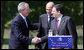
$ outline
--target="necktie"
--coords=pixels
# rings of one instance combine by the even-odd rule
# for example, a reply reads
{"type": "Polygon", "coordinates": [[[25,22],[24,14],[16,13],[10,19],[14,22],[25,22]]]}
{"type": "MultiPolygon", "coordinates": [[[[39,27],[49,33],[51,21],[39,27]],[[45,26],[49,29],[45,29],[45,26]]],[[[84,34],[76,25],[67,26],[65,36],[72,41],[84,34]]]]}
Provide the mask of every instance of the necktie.
{"type": "Polygon", "coordinates": [[[50,30],[51,21],[51,17],[49,15],[49,20],[48,25],[50,30]]]}
{"type": "Polygon", "coordinates": [[[59,20],[58,20],[56,21],[57,27],[57,32],[59,27],[58,21],[59,23],[59,20]]]}
{"type": "Polygon", "coordinates": [[[25,18],[25,22],[27,27],[28,27],[27,20],[26,16],[25,18]]]}
{"type": "Polygon", "coordinates": [[[51,21],[51,17],[49,15],[49,23],[48,21],[49,25],[51,21]]]}

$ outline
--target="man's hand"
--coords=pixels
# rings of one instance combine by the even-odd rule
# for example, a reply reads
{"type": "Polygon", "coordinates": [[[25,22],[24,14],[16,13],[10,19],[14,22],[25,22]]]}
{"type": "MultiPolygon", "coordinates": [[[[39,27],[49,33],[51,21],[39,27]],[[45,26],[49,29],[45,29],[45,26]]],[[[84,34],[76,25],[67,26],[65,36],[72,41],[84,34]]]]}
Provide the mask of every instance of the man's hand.
{"type": "Polygon", "coordinates": [[[34,43],[35,44],[40,42],[42,40],[40,38],[36,37],[32,39],[32,43],[34,43]]]}

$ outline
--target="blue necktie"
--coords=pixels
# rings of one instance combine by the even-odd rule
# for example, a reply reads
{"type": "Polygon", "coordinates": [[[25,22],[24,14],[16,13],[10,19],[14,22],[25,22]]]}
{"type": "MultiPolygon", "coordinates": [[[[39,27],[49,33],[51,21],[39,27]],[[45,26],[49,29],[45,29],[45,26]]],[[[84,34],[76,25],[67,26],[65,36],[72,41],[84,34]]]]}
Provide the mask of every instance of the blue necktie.
{"type": "Polygon", "coordinates": [[[48,25],[50,30],[51,22],[51,18],[53,17],[49,16],[49,20],[48,25]]]}
{"type": "Polygon", "coordinates": [[[25,18],[25,22],[27,27],[28,27],[27,20],[26,16],[25,18]]]}

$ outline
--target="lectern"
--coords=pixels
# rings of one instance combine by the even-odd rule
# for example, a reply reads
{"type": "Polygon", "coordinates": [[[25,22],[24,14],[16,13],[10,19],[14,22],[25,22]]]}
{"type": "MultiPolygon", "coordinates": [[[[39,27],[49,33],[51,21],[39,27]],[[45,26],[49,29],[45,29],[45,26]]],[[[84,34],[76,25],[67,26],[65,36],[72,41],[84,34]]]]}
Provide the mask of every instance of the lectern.
{"type": "Polygon", "coordinates": [[[48,49],[55,48],[72,48],[72,36],[71,35],[69,36],[62,35],[58,35],[56,36],[48,36],[48,49]]]}

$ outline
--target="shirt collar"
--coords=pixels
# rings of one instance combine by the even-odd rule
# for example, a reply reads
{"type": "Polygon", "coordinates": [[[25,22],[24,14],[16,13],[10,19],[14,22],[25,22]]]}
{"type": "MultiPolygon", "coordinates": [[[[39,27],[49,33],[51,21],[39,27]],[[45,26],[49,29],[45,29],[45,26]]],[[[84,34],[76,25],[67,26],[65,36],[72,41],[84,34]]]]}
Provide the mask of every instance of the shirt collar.
{"type": "Polygon", "coordinates": [[[20,13],[19,13],[22,17],[23,19],[27,18],[25,17],[20,13]]]}
{"type": "Polygon", "coordinates": [[[57,20],[61,20],[61,19],[63,15],[61,15],[61,16],[57,18],[57,20]]]}
{"type": "Polygon", "coordinates": [[[52,14],[50,15],[47,14],[49,19],[50,16],[53,17],[52,14]]]}

